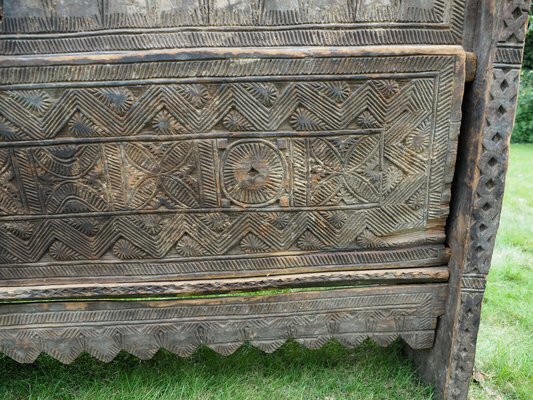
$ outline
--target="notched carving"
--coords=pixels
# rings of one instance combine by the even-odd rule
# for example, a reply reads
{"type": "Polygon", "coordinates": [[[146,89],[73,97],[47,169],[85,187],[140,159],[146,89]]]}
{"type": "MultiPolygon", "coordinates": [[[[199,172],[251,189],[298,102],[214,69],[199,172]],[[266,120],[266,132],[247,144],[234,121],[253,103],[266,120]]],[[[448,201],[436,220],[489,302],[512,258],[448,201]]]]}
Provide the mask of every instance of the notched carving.
{"type": "MultiPolygon", "coordinates": [[[[232,81],[207,79],[201,83],[157,84],[143,80],[156,70],[143,71],[144,63],[137,64],[134,75],[121,64],[107,66],[104,74],[120,74],[124,85],[87,87],[68,84],[55,88],[11,89],[0,92],[1,112],[11,136],[24,143],[5,151],[7,168],[17,167],[8,176],[20,204],[0,218],[2,264],[28,264],[26,269],[7,268],[6,273],[32,277],[41,272],[35,263],[67,263],[61,274],[79,273],[83,260],[91,260],[112,276],[123,274],[129,262],[152,263],[150,274],[195,273],[197,267],[218,271],[284,268],[279,255],[274,263],[259,259],[273,253],[295,256],[291,269],[312,253],[375,251],[378,259],[401,262],[400,249],[390,258],[381,254],[390,247],[415,249],[408,259],[441,259],[439,255],[428,256],[418,247],[443,243],[443,216],[448,212],[443,174],[450,168],[447,152],[456,135],[449,135],[450,115],[456,115],[449,98],[461,82],[454,77],[460,58],[448,55],[363,57],[291,59],[264,59],[242,64],[226,60],[167,62],[164,69],[186,75],[199,70],[233,76],[232,81]],[[24,233],[13,227],[16,215],[34,225],[24,233]],[[401,65],[402,74],[388,72],[388,61],[401,65]],[[302,70],[315,77],[301,79],[302,70]],[[198,260],[195,267],[188,262],[191,258],[198,260]],[[289,79],[263,78],[282,75],[289,79]],[[126,261],[113,270],[113,264],[126,261]]],[[[350,265],[350,260],[338,260],[337,265],[350,265]]]]}
{"type": "Polygon", "coordinates": [[[227,297],[214,300],[206,299],[186,301],[148,302],[116,302],[110,310],[102,303],[89,304],[80,302],[67,307],[68,303],[56,303],[52,311],[41,305],[4,305],[0,311],[0,351],[19,362],[33,362],[41,352],[45,352],[65,363],[73,362],[81,352],[86,352],[103,361],[110,361],[123,349],[143,359],[151,358],[161,347],[182,356],[189,356],[200,346],[204,345],[222,354],[231,354],[246,341],[264,351],[273,352],[290,338],[310,348],[318,348],[330,340],[336,340],[345,346],[353,347],[370,338],[382,346],[388,345],[401,336],[413,348],[422,349],[432,346],[435,319],[443,313],[446,285],[407,286],[400,287],[382,287],[378,289],[355,289],[300,293],[267,297],[227,297]],[[51,327],[56,320],[69,327],[51,327]],[[19,335],[21,323],[27,334],[19,335]]]}
{"type": "Polygon", "coordinates": [[[4,54],[69,53],[96,51],[142,50],[169,48],[199,47],[318,46],[326,45],[337,46],[404,44],[461,44],[466,5],[464,0],[217,0],[163,0],[148,2],[137,0],[86,0],[79,2],[61,0],[53,2],[38,0],[4,0],[4,18],[0,27],[4,35],[0,35],[0,44],[4,54]],[[146,29],[150,31],[138,36],[128,29],[146,29]],[[41,40],[33,40],[54,32],[58,37],[46,36],[46,47],[41,40]],[[30,34],[32,38],[14,37],[15,33],[30,34]],[[378,30],[368,26],[368,22],[381,24],[378,30]],[[77,31],[75,39],[67,35],[77,31]],[[189,31],[199,26],[201,30],[189,31]]]}
{"type": "Polygon", "coordinates": [[[398,22],[409,23],[446,22],[453,0],[326,0],[243,0],[166,0],[149,3],[139,0],[111,0],[104,2],[100,0],[87,0],[82,3],[75,3],[63,0],[47,3],[40,0],[4,0],[5,20],[4,32],[19,32],[30,33],[51,32],[94,31],[106,29],[135,28],[157,28],[187,26],[260,26],[264,25],[287,26],[311,23],[319,24],[369,22],[398,22]]]}

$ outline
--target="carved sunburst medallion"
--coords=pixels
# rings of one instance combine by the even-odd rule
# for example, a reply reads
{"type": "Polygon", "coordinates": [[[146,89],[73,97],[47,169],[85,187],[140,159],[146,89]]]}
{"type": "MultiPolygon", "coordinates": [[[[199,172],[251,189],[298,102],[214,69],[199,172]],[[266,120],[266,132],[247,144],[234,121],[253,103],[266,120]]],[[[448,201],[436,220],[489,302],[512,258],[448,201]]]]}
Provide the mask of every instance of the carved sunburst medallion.
{"type": "Polygon", "coordinates": [[[241,206],[259,206],[269,204],[277,200],[286,185],[286,162],[279,150],[269,142],[261,140],[254,141],[239,141],[229,147],[223,156],[223,190],[228,199],[241,206]]]}

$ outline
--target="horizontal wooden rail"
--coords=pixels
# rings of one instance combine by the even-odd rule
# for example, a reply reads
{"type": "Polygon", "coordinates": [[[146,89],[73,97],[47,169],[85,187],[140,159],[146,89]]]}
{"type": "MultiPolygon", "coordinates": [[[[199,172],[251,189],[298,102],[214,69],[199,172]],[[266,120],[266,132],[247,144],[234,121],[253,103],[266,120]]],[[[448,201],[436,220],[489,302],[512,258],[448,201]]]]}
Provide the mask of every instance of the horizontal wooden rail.
{"type": "Polygon", "coordinates": [[[98,296],[104,297],[117,296],[147,296],[156,297],[160,295],[194,295],[210,293],[221,293],[282,288],[333,286],[341,286],[359,284],[390,284],[413,283],[446,282],[449,276],[449,272],[446,266],[438,267],[389,269],[352,271],[327,272],[257,277],[233,279],[218,279],[165,282],[119,283],[111,285],[106,283],[98,283],[51,285],[40,285],[9,287],[0,287],[0,300],[23,300],[64,298],[82,298],[98,296]]]}
{"type": "Polygon", "coordinates": [[[189,356],[201,346],[206,346],[221,354],[229,355],[246,342],[266,352],[273,352],[291,338],[309,348],[316,349],[333,339],[348,347],[355,347],[368,338],[385,347],[401,336],[412,348],[425,349],[433,345],[436,320],[444,311],[448,284],[424,284],[420,285],[402,285],[311,291],[266,296],[243,296],[212,298],[181,299],[172,301],[135,301],[65,302],[0,305],[0,351],[20,362],[33,362],[40,353],[44,352],[65,363],[70,363],[84,351],[103,361],[111,361],[122,349],[142,359],[151,358],[161,347],[182,356],[189,356]]]}

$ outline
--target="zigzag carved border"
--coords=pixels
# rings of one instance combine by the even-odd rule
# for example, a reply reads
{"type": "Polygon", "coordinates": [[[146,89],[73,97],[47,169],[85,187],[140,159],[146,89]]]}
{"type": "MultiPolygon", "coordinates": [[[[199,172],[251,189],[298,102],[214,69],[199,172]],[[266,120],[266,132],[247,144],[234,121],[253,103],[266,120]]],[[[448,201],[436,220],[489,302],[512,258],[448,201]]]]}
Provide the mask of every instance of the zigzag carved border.
{"type": "Polygon", "coordinates": [[[346,346],[353,347],[370,338],[385,347],[401,336],[411,347],[420,349],[432,347],[436,318],[443,313],[447,286],[443,285],[408,286],[293,293],[275,296],[225,297],[213,299],[183,300],[160,302],[110,302],[3,305],[0,309],[0,351],[19,362],[33,362],[43,351],[66,364],[73,361],[84,351],[103,361],[111,361],[122,349],[142,359],[150,358],[162,347],[181,356],[189,356],[200,346],[207,346],[224,355],[231,354],[245,342],[267,352],[275,351],[288,339],[293,339],[309,348],[318,348],[333,338],[346,346]]]}

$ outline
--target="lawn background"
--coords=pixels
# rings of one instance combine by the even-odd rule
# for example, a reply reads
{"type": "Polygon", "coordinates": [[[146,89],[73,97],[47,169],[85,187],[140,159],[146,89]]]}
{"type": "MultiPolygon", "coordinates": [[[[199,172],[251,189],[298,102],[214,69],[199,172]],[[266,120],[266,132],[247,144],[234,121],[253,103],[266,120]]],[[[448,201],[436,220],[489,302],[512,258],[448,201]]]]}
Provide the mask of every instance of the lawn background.
{"type": "MultiPolygon", "coordinates": [[[[308,350],[294,343],[288,343],[273,354],[268,355],[246,345],[231,356],[224,357],[204,348],[187,360],[161,350],[152,360],[142,361],[123,353],[112,363],[106,365],[85,354],[68,367],[45,355],[41,355],[35,364],[21,365],[4,356],[0,356],[0,400],[22,399],[103,400],[119,399],[136,400],[205,400],[209,399],[254,400],[308,400],[375,399],[414,400],[431,398],[432,389],[420,383],[402,352],[401,344],[384,349],[368,342],[354,350],[345,349],[336,343],[331,343],[316,351],[308,350]]],[[[533,388],[533,248],[533,144],[513,144],[511,148],[510,165],[501,223],[483,307],[474,380],[469,397],[476,400],[518,399],[531,400],[533,388]]]]}

